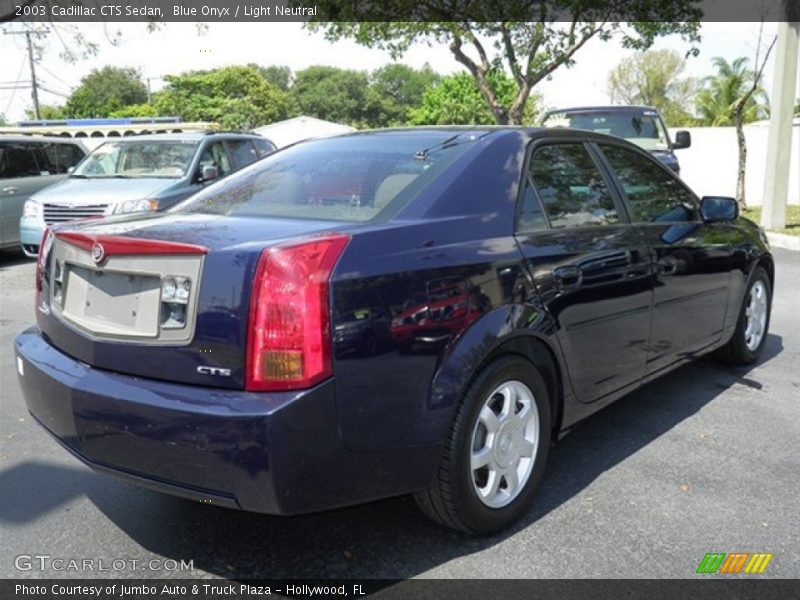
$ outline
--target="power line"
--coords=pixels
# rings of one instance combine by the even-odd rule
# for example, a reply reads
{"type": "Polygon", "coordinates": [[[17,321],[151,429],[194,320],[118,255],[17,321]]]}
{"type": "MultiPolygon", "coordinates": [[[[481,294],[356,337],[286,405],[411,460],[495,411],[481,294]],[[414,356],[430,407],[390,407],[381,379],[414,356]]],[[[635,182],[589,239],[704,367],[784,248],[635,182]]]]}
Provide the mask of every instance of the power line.
{"type": "Polygon", "coordinates": [[[32,94],[36,119],[40,119],[40,108],[38,94],[38,89],[35,68],[35,62],[33,52],[33,45],[31,39],[32,31],[5,31],[4,34],[9,35],[25,35],[27,44],[27,49],[30,68],[31,72],[32,94]]]}

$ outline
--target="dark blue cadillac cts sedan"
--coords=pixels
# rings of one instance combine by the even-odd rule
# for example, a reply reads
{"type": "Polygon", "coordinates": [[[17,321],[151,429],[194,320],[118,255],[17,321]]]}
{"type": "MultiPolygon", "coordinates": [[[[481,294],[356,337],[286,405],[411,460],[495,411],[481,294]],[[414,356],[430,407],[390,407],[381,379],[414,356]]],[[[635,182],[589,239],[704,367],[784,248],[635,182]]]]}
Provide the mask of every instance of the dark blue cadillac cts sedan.
{"type": "Polygon", "coordinates": [[[423,512],[445,525],[472,532],[491,532],[508,525],[526,511],[544,471],[550,445],[578,422],[628,392],[694,358],[713,351],[730,364],[752,364],[764,348],[769,321],[775,267],[764,236],[756,225],[739,217],[732,198],[698,198],[675,175],[646,152],[622,140],[584,131],[478,127],[373,131],[296,144],[215,183],[169,213],[82,223],[48,232],[41,245],[36,282],[36,325],[16,338],[17,370],[30,412],[64,447],[91,467],[150,488],[217,505],[273,514],[299,514],[413,492],[423,512]]]}

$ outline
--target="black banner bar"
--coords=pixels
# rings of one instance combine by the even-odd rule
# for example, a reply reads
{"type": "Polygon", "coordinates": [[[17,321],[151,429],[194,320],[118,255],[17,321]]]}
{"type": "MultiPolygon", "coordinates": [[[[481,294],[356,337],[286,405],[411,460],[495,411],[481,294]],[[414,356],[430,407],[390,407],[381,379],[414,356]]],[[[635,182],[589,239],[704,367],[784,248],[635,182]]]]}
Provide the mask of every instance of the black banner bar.
{"type": "Polygon", "coordinates": [[[389,600],[469,600],[473,599],[490,600],[571,600],[575,599],[610,600],[646,599],[651,600],[697,599],[708,600],[783,600],[800,597],[800,586],[796,580],[776,580],[733,578],[709,578],[699,575],[696,579],[676,580],[429,580],[343,580],[335,581],[273,580],[240,581],[175,579],[167,580],[72,579],[52,580],[0,580],[0,596],[3,600],[33,598],[44,600],[179,600],[252,600],[274,598],[294,598],[306,600],[350,599],[389,600]]]}
{"type": "Polygon", "coordinates": [[[15,22],[246,22],[367,21],[377,22],[476,21],[539,21],[544,13],[547,21],[572,21],[577,13],[579,21],[628,21],[651,22],[683,20],[675,17],[690,15],[692,20],[734,22],[755,21],[800,21],[800,2],[795,0],[675,0],[658,2],[639,0],[598,0],[594,3],[576,0],[258,0],[0,0],[0,23],[15,22]]]}

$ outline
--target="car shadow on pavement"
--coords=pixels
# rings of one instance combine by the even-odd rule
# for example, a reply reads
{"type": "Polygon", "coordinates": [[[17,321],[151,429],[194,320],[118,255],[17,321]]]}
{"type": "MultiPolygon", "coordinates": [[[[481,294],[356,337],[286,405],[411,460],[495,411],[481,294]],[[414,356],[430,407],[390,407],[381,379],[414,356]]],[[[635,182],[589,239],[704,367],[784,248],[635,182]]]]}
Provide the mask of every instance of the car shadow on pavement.
{"type": "MultiPolygon", "coordinates": [[[[576,495],[602,475],[691,416],[732,386],[760,387],[761,383],[746,376],[752,368],[730,368],[705,358],[685,366],[626,397],[593,416],[552,449],[548,467],[529,513],[512,529],[489,537],[476,537],[450,531],[425,519],[407,496],[301,517],[273,517],[202,505],[140,489],[76,466],[67,468],[39,463],[24,463],[0,473],[0,524],[29,522],[84,493],[94,505],[144,551],[179,561],[193,561],[194,568],[228,579],[271,578],[406,578],[418,575],[458,557],[485,550],[528,527],[576,495]]],[[[761,362],[769,361],[783,350],[781,336],[769,335],[761,362]]],[[[192,577],[193,572],[167,574],[192,577]]],[[[166,573],[150,573],[155,578],[166,573]]]]}
{"type": "Polygon", "coordinates": [[[21,250],[11,249],[13,250],[0,250],[0,270],[5,270],[11,267],[30,262],[32,262],[36,259],[26,257],[21,250]]]}

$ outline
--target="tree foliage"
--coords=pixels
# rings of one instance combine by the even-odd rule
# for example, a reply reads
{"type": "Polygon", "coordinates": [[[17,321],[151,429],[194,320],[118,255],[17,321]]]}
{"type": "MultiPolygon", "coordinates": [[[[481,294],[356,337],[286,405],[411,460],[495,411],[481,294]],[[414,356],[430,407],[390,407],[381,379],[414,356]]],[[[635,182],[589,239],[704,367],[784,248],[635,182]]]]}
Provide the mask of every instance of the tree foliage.
{"type": "Polygon", "coordinates": [[[308,25],[313,31],[323,31],[329,40],[349,38],[364,46],[388,50],[397,58],[414,43],[446,44],[455,59],[464,66],[474,79],[483,98],[497,123],[521,124],[529,95],[536,84],[549,77],[559,68],[572,66],[577,53],[593,38],[607,40],[617,36],[624,47],[642,50],[649,48],[657,37],[676,33],[692,43],[699,41],[699,20],[702,14],[697,6],[699,0],[641,0],[635,3],[618,0],[556,0],[528,2],[504,2],[489,0],[478,3],[467,0],[429,0],[422,5],[416,0],[395,0],[391,3],[370,4],[366,10],[360,3],[343,4],[335,0],[322,0],[316,4],[320,7],[320,20],[308,25]],[[511,73],[517,93],[505,101],[498,98],[490,83],[491,74],[501,68],[511,73]],[[404,21],[411,15],[418,18],[445,18],[449,21],[404,21]]]}
{"type": "Polygon", "coordinates": [[[147,102],[147,89],[141,78],[140,72],[135,69],[107,66],[100,69],[93,70],[81,80],[81,84],[74,90],[67,101],[64,112],[68,116],[74,118],[81,118],[104,117],[127,106],[147,102]]]}
{"type": "Polygon", "coordinates": [[[374,101],[379,107],[378,114],[373,115],[372,127],[394,126],[408,124],[412,111],[422,106],[425,93],[441,79],[440,75],[432,70],[430,66],[426,64],[422,69],[417,69],[398,63],[392,63],[373,71],[370,80],[370,91],[375,97],[374,101]]]}
{"type": "Polygon", "coordinates": [[[212,70],[188,72],[180,75],[165,76],[167,87],[155,96],[154,103],[159,115],[178,115],[187,121],[216,121],[223,129],[246,130],[286,118],[289,111],[289,102],[286,94],[268,82],[257,69],[251,66],[230,66],[212,70]]]}
{"type": "MultiPolygon", "coordinates": [[[[462,72],[442,78],[437,84],[427,90],[423,98],[422,106],[411,111],[409,123],[415,125],[472,124],[495,124],[495,118],[481,95],[473,77],[468,73],[462,72]]],[[[495,71],[489,75],[488,81],[500,102],[509,102],[516,93],[514,82],[500,71],[495,71]]],[[[523,121],[528,124],[538,121],[541,97],[537,94],[533,94],[529,97],[524,113],[523,121]]]]}
{"type": "Polygon", "coordinates": [[[297,72],[290,93],[299,113],[316,117],[321,119],[343,123],[358,127],[371,126],[380,109],[378,98],[370,93],[368,72],[324,66],[313,66],[297,72]]]}
{"type": "MultiPolygon", "coordinates": [[[[700,124],[712,126],[735,126],[737,107],[752,87],[756,73],[748,68],[749,58],[741,57],[729,62],[721,57],[716,57],[711,61],[718,73],[704,79],[702,88],[698,93],[695,99],[700,124]]],[[[744,102],[741,112],[743,124],[766,118],[768,114],[768,106],[767,93],[757,84],[754,90],[744,102]]]]}
{"type": "Polygon", "coordinates": [[[277,65],[263,66],[253,63],[247,65],[255,69],[272,85],[285,92],[289,90],[292,80],[292,73],[290,67],[283,65],[277,65]]]}
{"type": "Polygon", "coordinates": [[[662,114],[668,126],[677,126],[689,124],[693,118],[687,109],[699,87],[699,80],[683,76],[687,60],[674,50],[660,50],[639,53],[623,60],[610,72],[608,82],[609,92],[612,102],[623,104],[640,104],[654,107],[662,114]]]}

